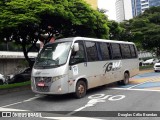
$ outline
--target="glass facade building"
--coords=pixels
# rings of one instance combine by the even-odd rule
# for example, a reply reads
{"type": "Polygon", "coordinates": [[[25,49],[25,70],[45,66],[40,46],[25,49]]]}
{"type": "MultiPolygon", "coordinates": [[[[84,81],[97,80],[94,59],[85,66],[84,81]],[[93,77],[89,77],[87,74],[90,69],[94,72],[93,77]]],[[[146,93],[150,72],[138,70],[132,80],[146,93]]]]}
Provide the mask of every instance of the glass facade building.
{"type": "Polygon", "coordinates": [[[150,7],[155,6],[160,6],[160,0],[131,0],[132,2],[132,11],[133,17],[138,15],[142,13],[147,9],[150,7]]]}

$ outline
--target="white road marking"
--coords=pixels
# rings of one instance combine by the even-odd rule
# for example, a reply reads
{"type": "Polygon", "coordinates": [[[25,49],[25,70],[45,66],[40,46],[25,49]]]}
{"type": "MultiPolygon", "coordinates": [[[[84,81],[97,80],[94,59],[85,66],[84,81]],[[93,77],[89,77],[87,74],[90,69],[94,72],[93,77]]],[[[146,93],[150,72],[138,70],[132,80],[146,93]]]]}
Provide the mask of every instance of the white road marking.
{"type": "Polygon", "coordinates": [[[0,111],[12,111],[10,112],[15,111],[28,111],[26,110],[17,109],[9,108],[4,108],[0,107],[0,111]]]}
{"type": "Polygon", "coordinates": [[[116,96],[111,95],[99,94],[95,94],[88,97],[88,99],[90,99],[86,105],[79,108],[67,114],[67,115],[71,115],[75,114],[75,113],[80,111],[88,107],[92,107],[96,105],[98,103],[102,102],[106,102],[106,100],[113,101],[115,101],[120,100],[125,98],[125,96],[123,95],[114,95],[116,96]]]}
{"type": "Polygon", "coordinates": [[[151,81],[148,81],[138,84],[132,86],[125,89],[131,89],[135,87],[139,86],[148,82],[149,82],[151,81]]]}
{"type": "Polygon", "coordinates": [[[143,91],[156,92],[160,92],[160,90],[156,90],[144,89],[134,89],[122,88],[110,88],[112,91],[112,89],[115,90],[123,90],[136,91],[143,91]]]}
{"type": "Polygon", "coordinates": [[[41,96],[37,96],[30,98],[22,101],[10,104],[2,106],[0,107],[4,107],[3,108],[15,105],[27,102],[32,101],[38,98],[43,97],[41,96]]]}
{"type": "Polygon", "coordinates": [[[81,107],[67,114],[68,115],[72,115],[78,112],[79,111],[80,111],[86,108],[86,106],[82,106],[84,107],[81,107]]]}
{"type": "Polygon", "coordinates": [[[10,105],[0,106],[3,107],[7,107],[15,105],[22,103],[23,102],[15,102],[17,103],[8,104],[10,105]]]}
{"type": "MultiPolygon", "coordinates": [[[[94,105],[97,104],[99,102],[107,102],[105,100],[93,99],[89,100],[89,101],[86,105],[79,108],[67,114],[67,115],[71,115],[75,114],[75,113],[80,111],[88,107],[96,106],[94,105]]],[[[89,95],[88,99],[90,97],[89,95]]]]}

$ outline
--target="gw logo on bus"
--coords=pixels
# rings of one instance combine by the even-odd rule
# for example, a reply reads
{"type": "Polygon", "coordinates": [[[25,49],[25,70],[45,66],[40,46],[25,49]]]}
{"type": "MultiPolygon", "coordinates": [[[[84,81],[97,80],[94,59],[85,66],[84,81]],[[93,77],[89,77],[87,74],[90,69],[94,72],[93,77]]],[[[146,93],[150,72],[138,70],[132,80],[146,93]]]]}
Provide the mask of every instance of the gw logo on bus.
{"type": "Polygon", "coordinates": [[[105,73],[110,71],[114,71],[120,69],[122,65],[121,60],[120,60],[116,62],[108,62],[102,67],[105,68],[105,73]]]}

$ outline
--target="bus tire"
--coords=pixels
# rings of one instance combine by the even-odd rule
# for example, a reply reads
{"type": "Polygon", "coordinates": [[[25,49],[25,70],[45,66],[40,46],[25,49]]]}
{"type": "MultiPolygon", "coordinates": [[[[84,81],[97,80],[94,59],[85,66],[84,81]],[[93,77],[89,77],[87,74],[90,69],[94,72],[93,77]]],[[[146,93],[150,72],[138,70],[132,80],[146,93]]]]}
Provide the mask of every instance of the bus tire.
{"type": "Polygon", "coordinates": [[[118,84],[121,85],[127,85],[129,82],[129,76],[130,78],[129,73],[125,72],[124,75],[124,79],[120,81],[118,81],[118,84]]]}
{"type": "Polygon", "coordinates": [[[75,94],[74,94],[76,98],[83,98],[86,94],[87,87],[85,82],[81,80],[79,80],[76,85],[76,89],[75,94]]]}

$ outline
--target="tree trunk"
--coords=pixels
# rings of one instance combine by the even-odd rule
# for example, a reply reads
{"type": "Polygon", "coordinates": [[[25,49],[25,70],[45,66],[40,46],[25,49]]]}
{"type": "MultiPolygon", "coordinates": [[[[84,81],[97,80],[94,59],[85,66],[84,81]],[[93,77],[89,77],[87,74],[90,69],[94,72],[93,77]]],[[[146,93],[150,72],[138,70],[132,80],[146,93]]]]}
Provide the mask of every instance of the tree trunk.
{"type": "Polygon", "coordinates": [[[32,68],[34,63],[33,63],[29,57],[28,56],[28,51],[26,50],[26,46],[23,42],[22,44],[22,48],[24,56],[27,61],[30,68],[32,68]]]}

